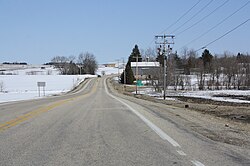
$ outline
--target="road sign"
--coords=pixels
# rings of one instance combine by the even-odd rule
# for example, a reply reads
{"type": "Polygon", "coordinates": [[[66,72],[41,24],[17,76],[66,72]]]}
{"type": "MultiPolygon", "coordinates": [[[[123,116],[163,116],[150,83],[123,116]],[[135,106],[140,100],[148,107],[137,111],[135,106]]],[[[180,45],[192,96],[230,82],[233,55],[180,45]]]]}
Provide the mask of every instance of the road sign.
{"type": "Polygon", "coordinates": [[[46,86],[46,82],[37,82],[37,86],[40,87],[45,87],[46,86]]]}
{"type": "Polygon", "coordinates": [[[137,84],[136,82],[137,86],[143,86],[142,80],[137,80],[137,84]]]}
{"type": "Polygon", "coordinates": [[[43,96],[45,96],[45,90],[46,82],[37,82],[38,90],[39,98],[40,96],[40,87],[43,87],[43,96]]]}

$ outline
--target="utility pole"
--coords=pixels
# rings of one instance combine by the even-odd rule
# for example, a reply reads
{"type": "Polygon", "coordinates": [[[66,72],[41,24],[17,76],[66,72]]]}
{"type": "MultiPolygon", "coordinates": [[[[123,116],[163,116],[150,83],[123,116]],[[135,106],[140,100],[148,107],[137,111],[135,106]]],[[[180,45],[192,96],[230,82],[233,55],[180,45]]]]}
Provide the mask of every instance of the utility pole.
{"type": "Polygon", "coordinates": [[[138,55],[134,58],[136,58],[136,94],[138,94],[138,88],[137,84],[138,80],[138,55]]]}
{"type": "Polygon", "coordinates": [[[120,74],[119,69],[119,59],[116,61],[118,62],[117,66],[118,64],[117,68],[118,66],[118,78],[120,74]]]}
{"type": "Polygon", "coordinates": [[[119,83],[119,78],[120,74],[119,69],[119,59],[115,60],[117,61],[117,65],[118,71],[117,70],[118,77],[118,81],[119,83]]]}
{"type": "Polygon", "coordinates": [[[174,42],[174,37],[176,36],[172,35],[168,35],[164,34],[165,35],[156,35],[155,38],[156,39],[155,44],[160,45],[160,48],[163,47],[162,54],[164,58],[163,75],[163,86],[164,92],[163,97],[165,101],[166,97],[166,75],[167,71],[166,60],[167,62],[166,52],[167,52],[167,55],[169,56],[172,49],[170,46],[172,44],[173,46],[174,42]],[[166,50],[166,45],[168,45],[167,50],[167,51],[166,50]]]}
{"type": "Polygon", "coordinates": [[[136,94],[138,94],[138,88],[137,84],[138,80],[138,59],[139,59],[138,55],[135,57],[132,58],[136,58],[136,94]]]}
{"type": "Polygon", "coordinates": [[[126,67],[124,57],[123,59],[123,65],[124,69],[123,74],[124,72],[124,79],[123,77],[124,80],[123,82],[125,86],[126,82],[126,70],[125,72],[126,67]]]}

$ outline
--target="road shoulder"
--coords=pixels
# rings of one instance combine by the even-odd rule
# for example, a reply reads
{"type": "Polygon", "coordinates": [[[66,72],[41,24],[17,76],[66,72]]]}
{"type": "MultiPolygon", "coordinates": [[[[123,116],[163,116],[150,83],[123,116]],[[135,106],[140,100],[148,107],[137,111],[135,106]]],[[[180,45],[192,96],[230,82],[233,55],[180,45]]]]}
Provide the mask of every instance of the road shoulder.
{"type": "Polygon", "coordinates": [[[250,134],[250,127],[249,123],[244,123],[237,121],[232,120],[202,111],[197,111],[195,107],[201,107],[205,110],[209,110],[214,106],[210,105],[204,104],[197,106],[198,104],[193,103],[179,102],[181,101],[175,103],[167,101],[166,103],[161,103],[151,99],[144,98],[128,94],[122,90],[123,87],[116,84],[110,79],[108,81],[108,84],[109,89],[113,94],[122,98],[141,105],[149,110],[153,114],[161,118],[171,120],[174,122],[182,125],[181,127],[191,131],[196,134],[203,137],[216,142],[222,143],[229,146],[233,146],[233,148],[239,149],[244,151],[244,149],[250,149],[250,140],[249,142],[250,134]],[[185,108],[186,104],[192,105],[191,107],[185,108]]]}

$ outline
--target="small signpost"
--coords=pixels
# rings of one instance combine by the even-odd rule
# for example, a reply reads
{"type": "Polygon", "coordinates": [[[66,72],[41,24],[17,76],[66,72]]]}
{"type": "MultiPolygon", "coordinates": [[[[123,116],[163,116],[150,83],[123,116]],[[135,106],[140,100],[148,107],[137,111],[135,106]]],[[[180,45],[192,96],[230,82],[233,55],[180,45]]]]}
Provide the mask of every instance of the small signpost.
{"type": "Polygon", "coordinates": [[[37,82],[38,89],[39,97],[41,96],[40,93],[41,95],[40,90],[41,86],[43,89],[43,96],[45,96],[45,90],[46,82],[37,82]]]}

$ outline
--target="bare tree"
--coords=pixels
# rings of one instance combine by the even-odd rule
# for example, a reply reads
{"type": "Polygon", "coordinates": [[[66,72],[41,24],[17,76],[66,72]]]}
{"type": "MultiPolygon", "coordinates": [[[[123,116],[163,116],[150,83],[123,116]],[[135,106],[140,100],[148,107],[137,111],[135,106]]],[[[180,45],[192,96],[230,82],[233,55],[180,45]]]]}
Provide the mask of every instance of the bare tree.
{"type": "Polygon", "coordinates": [[[182,77],[179,73],[175,73],[174,76],[174,90],[177,91],[179,86],[183,87],[180,89],[183,89],[184,85],[184,83],[182,77]]]}
{"type": "Polygon", "coordinates": [[[205,78],[204,67],[202,59],[201,58],[198,60],[197,67],[198,70],[197,75],[197,81],[199,90],[204,90],[205,86],[205,78]]]}
{"type": "Polygon", "coordinates": [[[67,68],[68,58],[64,56],[55,56],[51,61],[56,68],[58,68],[61,73],[62,74],[66,74],[67,72],[67,68]]]}
{"type": "Polygon", "coordinates": [[[81,53],[78,57],[78,61],[81,66],[82,66],[81,69],[83,74],[95,74],[96,71],[98,67],[98,64],[96,60],[94,55],[90,53],[86,52],[87,53],[81,53]]]}
{"type": "Polygon", "coordinates": [[[249,89],[250,87],[250,57],[248,53],[246,54],[244,54],[238,53],[237,58],[236,56],[238,70],[237,73],[237,88],[240,89],[249,89]]]}
{"type": "Polygon", "coordinates": [[[186,75],[190,75],[191,73],[191,69],[196,68],[197,66],[197,61],[196,56],[197,58],[197,52],[194,50],[193,49],[189,50],[187,48],[182,51],[183,53],[183,60],[184,68],[184,72],[186,75]]]}
{"type": "Polygon", "coordinates": [[[191,80],[191,79],[189,75],[185,75],[184,80],[184,86],[186,86],[181,89],[185,90],[183,89],[190,90],[192,89],[191,80]]]}
{"type": "Polygon", "coordinates": [[[70,75],[78,74],[79,73],[79,69],[77,65],[76,65],[74,61],[76,60],[75,56],[71,56],[67,57],[63,56],[57,56],[55,57],[50,61],[56,66],[54,67],[56,67],[60,70],[61,74],[70,75]]]}
{"type": "Polygon", "coordinates": [[[67,58],[69,62],[75,62],[76,58],[74,55],[71,55],[67,58]]]}
{"type": "Polygon", "coordinates": [[[217,56],[216,54],[213,60],[213,69],[214,67],[213,74],[213,83],[214,85],[212,86],[215,86],[215,89],[219,90],[221,85],[220,81],[220,77],[222,72],[221,61],[220,63],[220,58],[218,58],[218,54],[217,56]]]}
{"type": "Polygon", "coordinates": [[[226,86],[226,89],[231,89],[233,87],[235,79],[236,75],[235,77],[237,70],[237,64],[235,56],[232,56],[234,55],[228,52],[224,52],[224,55],[222,59],[221,57],[221,64],[223,69],[223,73],[225,76],[223,82],[224,82],[223,85],[226,86]]]}
{"type": "Polygon", "coordinates": [[[142,60],[145,61],[153,62],[156,61],[156,50],[149,47],[150,48],[145,49],[147,50],[141,49],[140,52],[142,56],[142,60]]]}
{"type": "Polygon", "coordinates": [[[54,56],[56,57],[52,58],[51,62],[56,63],[64,63],[68,61],[68,58],[64,56],[54,56]]]}
{"type": "Polygon", "coordinates": [[[188,56],[188,49],[189,48],[185,47],[181,50],[181,56],[182,54],[181,58],[184,60],[186,60],[188,56]]]}

